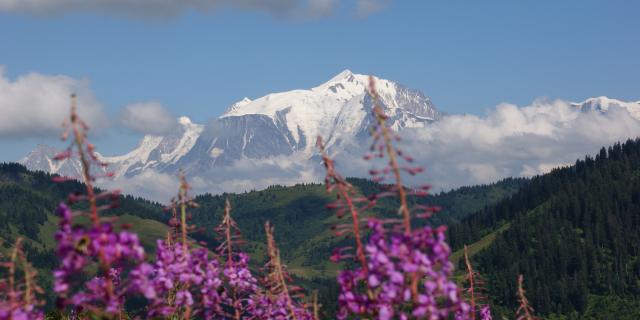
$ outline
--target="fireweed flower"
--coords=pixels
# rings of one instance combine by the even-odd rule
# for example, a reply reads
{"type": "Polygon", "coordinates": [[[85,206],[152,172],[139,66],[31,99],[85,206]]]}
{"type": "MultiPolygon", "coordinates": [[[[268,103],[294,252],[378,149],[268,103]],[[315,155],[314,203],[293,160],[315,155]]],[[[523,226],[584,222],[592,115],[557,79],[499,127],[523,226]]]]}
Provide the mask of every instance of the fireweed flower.
{"type": "Polygon", "coordinates": [[[248,308],[258,291],[257,281],[253,276],[249,268],[249,257],[246,253],[236,250],[243,242],[239,228],[234,220],[231,216],[231,205],[228,199],[225,202],[224,214],[222,222],[215,230],[217,233],[220,244],[216,250],[219,256],[226,258],[223,273],[225,284],[228,294],[228,298],[225,302],[226,306],[232,310],[230,316],[237,320],[247,315],[248,308]]]}
{"type": "MultiPolygon", "coordinates": [[[[449,260],[450,249],[445,240],[445,227],[433,228],[428,226],[413,230],[411,224],[412,215],[423,218],[429,217],[437,208],[423,206],[409,207],[408,196],[426,196],[428,188],[412,189],[405,187],[402,181],[402,172],[412,175],[422,172],[422,168],[410,166],[413,159],[392,145],[400,139],[386,123],[387,118],[380,105],[373,78],[370,78],[369,93],[374,102],[373,113],[375,125],[372,131],[374,142],[371,148],[372,154],[367,155],[364,159],[388,159],[387,166],[371,170],[374,181],[382,182],[388,179],[394,182],[387,185],[384,190],[365,199],[363,209],[354,206],[350,200],[351,192],[346,192],[350,187],[335,171],[333,163],[326,154],[319,139],[319,144],[328,173],[326,181],[328,191],[337,190],[338,202],[332,206],[341,211],[349,211],[353,218],[352,229],[356,237],[356,258],[361,266],[339,272],[338,281],[340,289],[338,318],[411,319],[470,319],[470,307],[462,298],[458,288],[451,278],[453,266],[449,260]],[[402,218],[384,220],[369,218],[367,225],[370,235],[364,247],[365,257],[363,257],[361,239],[358,231],[359,221],[357,216],[358,210],[369,209],[382,197],[396,197],[399,203],[398,212],[402,218]],[[400,165],[401,159],[410,164],[405,166],[400,165]]],[[[354,257],[341,248],[335,252],[333,257],[354,257]]]]}
{"type": "Polygon", "coordinates": [[[487,306],[483,306],[480,311],[481,319],[484,320],[492,320],[492,317],[490,309],[488,305],[487,306]]]}
{"type": "Polygon", "coordinates": [[[158,240],[155,262],[151,265],[144,263],[131,273],[133,287],[137,291],[142,293],[149,300],[148,311],[148,317],[165,317],[178,316],[178,318],[189,318],[189,316],[199,316],[209,319],[223,316],[222,304],[226,299],[224,293],[220,276],[220,269],[216,259],[209,259],[209,251],[204,248],[190,249],[180,245],[171,245],[162,240],[158,240]]]}
{"type": "Polygon", "coordinates": [[[132,284],[131,290],[143,294],[148,301],[147,312],[147,317],[154,317],[188,319],[192,317],[202,317],[207,319],[224,318],[223,304],[228,300],[224,288],[218,261],[215,257],[210,258],[209,251],[205,248],[195,248],[188,238],[186,233],[193,228],[187,226],[187,207],[194,207],[195,203],[189,198],[187,191],[189,187],[183,175],[181,175],[181,184],[178,197],[172,201],[171,209],[175,213],[171,225],[174,229],[169,231],[166,240],[157,240],[157,244],[155,260],[151,264],[143,263],[131,272],[132,284]],[[177,208],[180,212],[179,220],[176,214],[177,208]]]}
{"type": "Polygon", "coordinates": [[[223,221],[216,229],[221,243],[216,251],[217,255],[211,255],[207,249],[195,247],[185,234],[194,228],[186,225],[187,217],[186,208],[196,206],[186,193],[189,187],[182,175],[179,196],[173,202],[171,208],[174,215],[171,224],[174,230],[170,231],[166,240],[158,240],[155,261],[151,264],[142,264],[131,273],[135,290],[143,294],[149,300],[147,317],[154,317],[186,319],[192,317],[200,317],[206,319],[245,319],[249,318],[270,319],[269,317],[261,318],[253,313],[266,314],[262,308],[264,301],[258,299],[259,287],[249,268],[249,256],[234,248],[242,242],[237,225],[230,215],[231,207],[227,200],[223,221]],[[227,258],[223,266],[218,259],[223,257],[227,258]]]}
{"type": "Polygon", "coordinates": [[[271,319],[284,320],[296,319],[301,320],[317,320],[307,309],[302,306],[297,305],[289,306],[288,299],[283,295],[270,296],[266,295],[261,295],[253,300],[250,308],[251,312],[249,319],[254,319],[267,320],[271,319]]]}
{"type": "Polygon", "coordinates": [[[452,315],[458,314],[457,319],[468,319],[469,306],[461,299],[457,286],[450,279],[454,267],[449,260],[450,249],[445,241],[445,229],[442,227],[434,229],[428,226],[415,230],[410,234],[388,231],[379,220],[370,218],[368,226],[372,233],[366,246],[369,272],[365,274],[362,269],[346,270],[340,273],[338,279],[340,288],[339,303],[340,308],[338,318],[343,319],[354,316],[376,315],[378,319],[412,318],[447,319],[452,315]],[[421,274],[421,280],[416,289],[412,287],[411,275],[416,273],[421,274]]]}
{"type": "Polygon", "coordinates": [[[60,266],[54,271],[54,292],[65,299],[61,302],[89,310],[102,309],[109,314],[116,314],[122,310],[127,289],[121,282],[120,273],[123,268],[142,262],[144,258],[144,249],[140,244],[136,234],[125,231],[115,232],[112,225],[106,222],[88,227],[73,225],[72,220],[72,213],[69,207],[61,202],[56,211],[60,218],[59,229],[55,234],[55,238],[58,244],[56,252],[61,262],[60,266]],[[80,276],[87,268],[98,263],[106,272],[99,276],[95,277],[83,284],[80,276]]]}
{"type": "Polygon", "coordinates": [[[112,223],[101,218],[99,212],[116,206],[119,194],[115,192],[106,192],[97,194],[93,186],[95,179],[92,170],[92,164],[102,167],[106,166],[96,155],[94,146],[88,142],[87,135],[88,127],[77,114],[75,94],[73,95],[71,113],[63,139],[67,138],[71,132],[72,140],[67,150],[56,156],[57,161],[72,157],[74,148],[82,166],[82,178],[86,188],[86,195],[72,194],[66,199],[69,205],[85,201],[88,205],[88,211],[72,211],[66,203],[60,203],[56,211],[60,219],[59,228],[55,235],[57,242],[56,253],[61,262],[58,268],[54,270],[54,291],[58,296],[58,307],[71,306],[75,309],[85,311],[106,318],[121,317],[123,313],[125,297],[129,292],[128,283],[122,281],[121,273],[126,273],[144,260],[144,250],[140,243],[136,234],[125,231],[116,232],[112,223]],[[73,218],[77,216],[88,216],[92,222],[88,225],[74,224],[73,218]],[[97,275],[91,279],[85,272],[97,269],[97,275]]]}

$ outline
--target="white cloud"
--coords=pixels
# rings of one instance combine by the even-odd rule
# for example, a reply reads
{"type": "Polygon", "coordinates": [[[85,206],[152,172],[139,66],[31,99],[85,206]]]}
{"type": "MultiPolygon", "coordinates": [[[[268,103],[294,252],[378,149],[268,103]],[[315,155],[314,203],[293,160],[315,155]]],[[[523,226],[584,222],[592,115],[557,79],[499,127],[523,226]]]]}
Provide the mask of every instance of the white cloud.
{"type": "MultiPolygon", "coordinates": [[[[292,185],[298,183],[319,182],[322,173],[317,166],[310,162],[300,154],[290,156],[279,156],[262,159],[242,159],[229,166],[221,167],[216,167],[207,172],[199,172],[186,175],[187,179],[192,189],[190,193],[194,195],[206,193],[218,194],[226,192],[233,192],[238,193],[253,190],[259,190],[274,185],[292,185]]],[[[104,180],[99,182],[101,187],[112,189],[118,189],[125,193],[143,197],[163,203],[168,203],[172,197],[177,194],[179,183],[178,176],[147,169],[140,174],[130,177],[120,177],[113,180],[104,180]]]]}
{"type": "MultiPolygon", "coordinates": [[[[122,0],[0,0],[0,12],[16,12],[43,15],[88,11],[92,12],[105,13],[135,17],[161,18],[177,16],[187,11],[195,11],[206,12],[229,8],[233,9],[264,12],[276,16],[283,16],[309,18],[317,18],[332,14],[340,5],[340,0],[161,0],[138,0],[132,1],[122,0]]],[[[366,15],[382,9],[382,1],[374,0],[355,0],[357,13],[366,15]]]]}
{"type": "Polygon", "coordinates": [[[174,116],[158,102],[144,102],[129,105],[123,108],[120,115],[120,123],[125,127],[136,132],[145,134],[160,135],[169,132],[177,126],[177,118],[174,116]]]}
{"type": "Polygon", "coordinates": [[[37,73],[31,73],[19,76],[14,81],[4,74],[4,67],[0,65],[0,138],[33,137],[41,137],[54,136],[62,132],[62,123],[69,114],[70,108],[70,95],[75,92],[78,96],[78,111],[81,117],[94,129],[104,128],[108,122],[101,106],[96,99],[89,85],[89,81],[76,79],[62,75],[45,75],[37,73]]]}
{"type": "Polygon", "coordinates": [[[102,188],[113,190],[117,189],[124,193],[142,197],[151,200],[166,204],[170,202],[171,198],[176,195],[180,184],[178,177],[171,175],[157,172],[153,170],[146,170],[133,177],[123,177],[112,180],[103,179],[98,182],[98,186],[102,188]]]}
{"type": "Polygon", "coordinates": [[[603,114],[597,111],[583,112],[565,102],[559,101],[549,103],[538,101],[530,106],[522,107],[506,104],[501,105],[484,117],[463,115],[449,116],[425,129],[411,131],[407,131],[407,149],[427,168],[429,181],[437,187],[444,188],[491,182],[511,176],[530,176],[547,172],[556,167],[571,164],[588,154],[595,154],[601,147],[640,136],[640,121],[632,117],[624,108],[614,108],[603,114]]]}

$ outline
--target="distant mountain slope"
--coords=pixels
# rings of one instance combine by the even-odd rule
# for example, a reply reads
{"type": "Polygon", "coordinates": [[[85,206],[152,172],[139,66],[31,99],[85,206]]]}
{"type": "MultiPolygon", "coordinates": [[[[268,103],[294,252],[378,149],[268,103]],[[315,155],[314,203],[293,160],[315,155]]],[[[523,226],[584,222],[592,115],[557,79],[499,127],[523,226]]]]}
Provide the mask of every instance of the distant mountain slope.
{"type": "Polygon", "coordinates": [[[618,319],[637,319],[640,314],[640,305],[624,303],[640,299],[640,140],[632,140],[601,150],[597,156],[578,161],[573,166],[556,170],[544,175],[535,177],[515,194],[450,227],[450,242],[456,250],[464,244],[474,243],[493,233],[494,239],[484,245],[485,249],[475,255],[477,266],[488,279],[487,287],[495,302],[512,308],[517,304],[515,295],[517,274],[524,274],[528,297],[539,314],[548,315],[553,313],[579,317],[588,315],[597,318],[608,317],[613,310],[605,306],[597,314],[593,304],[602,299],[631,308],[627,317],[618,319]],[[497,228],[504,231],[494,233],[497,228]]]}

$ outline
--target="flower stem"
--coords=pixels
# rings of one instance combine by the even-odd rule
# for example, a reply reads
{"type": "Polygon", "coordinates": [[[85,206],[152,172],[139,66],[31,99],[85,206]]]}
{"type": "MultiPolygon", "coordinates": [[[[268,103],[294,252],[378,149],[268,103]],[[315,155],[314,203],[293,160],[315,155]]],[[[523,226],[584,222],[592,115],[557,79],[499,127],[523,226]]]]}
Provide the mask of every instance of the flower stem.
{"type": "Polygon", "coordinates": [[[71,103],[71,110],[70,121],[74,136],[74,142],[77,146],[82,168],[83,179],[85,183],[87,193],[87,197],[90,207],[90,217],[95,226],[99,226],[100,221],[98,215],[97,202],[92,183],[92,179],[90,169],[90,163],[84,150],[85,144],[85,128],[81,128],[82,125],[77,114],[77,96],[73,93],[71,96],[72,105],[71,103]]]}
{"type": "Polygon", "coordinates": [[[475,284],[474,271],[470,262],[468,254],[468,248],[466,244],[464,247],[464,256],[468,274],[469,286],[469,291],[471,307],[471,314],[472,320],[476,320],[476,312],[475,289],[475,284]]]}
{"type": "Polygon", "coordinates": [[[386,119],[387,117],[379,104],[379,96],[375,88],[375,81],[373,77],[369,77],[369,84],[370,92],[374,100],[374,104],[373,111],[382,134],[383,140],[389,160],[389,164],[395,178],[395,182],[400,202],[399,212],[403,215],[403,225],[405,230],[405,234],[410,235],[412,230],[411,228],[410,213],[408,206],[406,192],[403,185],[396,151],[393,146],[391,134],[386,124],[386,119]]]}

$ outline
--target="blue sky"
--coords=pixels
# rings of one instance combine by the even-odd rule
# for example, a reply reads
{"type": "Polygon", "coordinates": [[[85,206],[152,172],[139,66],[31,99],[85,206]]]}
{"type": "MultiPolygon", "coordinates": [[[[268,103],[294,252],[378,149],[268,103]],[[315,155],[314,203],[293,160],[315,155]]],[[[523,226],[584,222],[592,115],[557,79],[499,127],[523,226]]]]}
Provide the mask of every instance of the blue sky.
{"type": "MultiPolygon", "coordinates": [[[[6,66],[5,75],[12,79],[31,72],[50,75],[60,74],[90,81],[90,88],[111,116],[115,116],[124,105],[144,101],[158,101],[176,115],[187,115],[200,123],[217,116],[229,105],[245,96],[255,98],[271,92],[310,87],[325,81],[346,68],[358,73],[375,74],[423,91],[443,112],[481,114],[503,101],[525,106],[538,97],[557,98],[579,101],[589,97],[604,95],[624,100],[640,100],[640,25],[637,18],[640,2],[616,0],[534,1],[389,1],[384,8],[366,16],[356,14],[353,1],[345,1],[330,15],[318,17],[266,13],[258,10],[230,9],[176,12],[162,17],[104,10],[31,14],[3,8],[4,0],[0,0],[0,39],[0,65],[6,66]]],[[[0,137],[1,161],[16,160],[40,141],[47,143],[50,139],[41,137],[22,138],[0,137]]],[[[140,135],[124,132],[110,132],[98,138],[105,153],[123,152],[134,145],[140,135]]]]}

